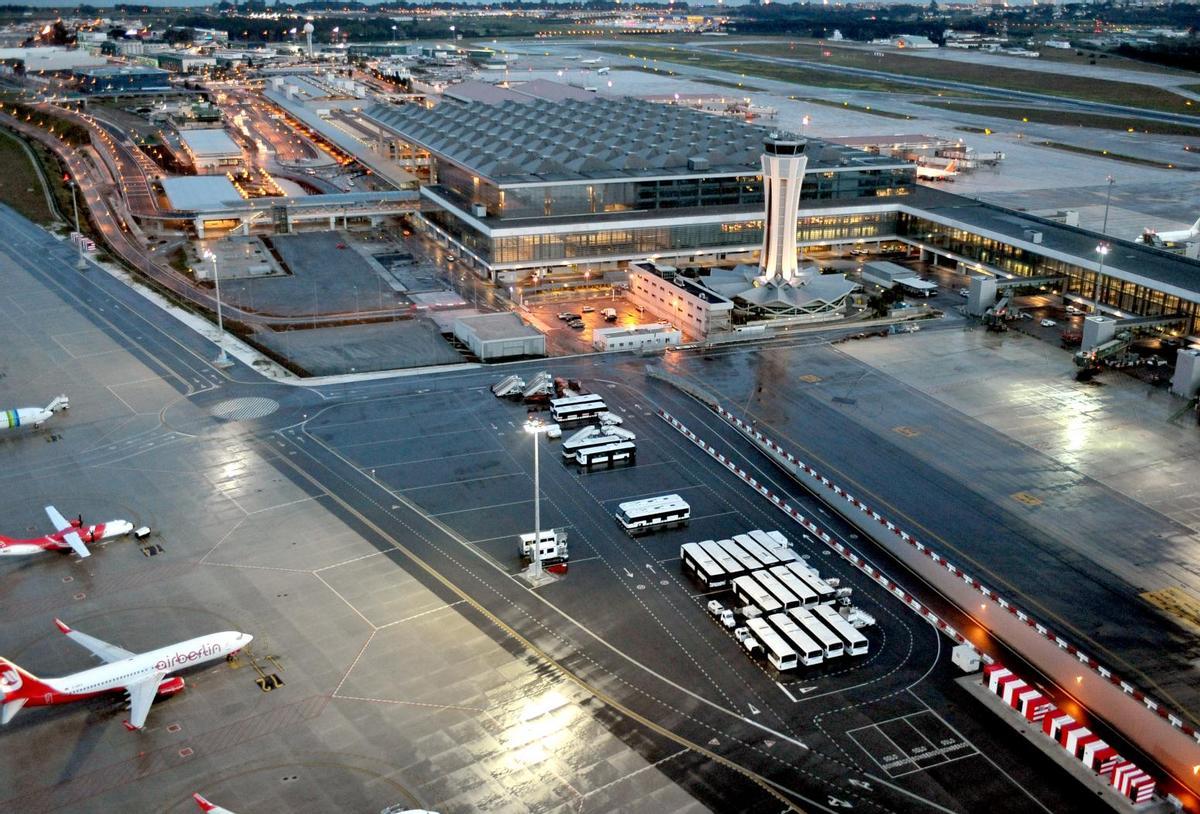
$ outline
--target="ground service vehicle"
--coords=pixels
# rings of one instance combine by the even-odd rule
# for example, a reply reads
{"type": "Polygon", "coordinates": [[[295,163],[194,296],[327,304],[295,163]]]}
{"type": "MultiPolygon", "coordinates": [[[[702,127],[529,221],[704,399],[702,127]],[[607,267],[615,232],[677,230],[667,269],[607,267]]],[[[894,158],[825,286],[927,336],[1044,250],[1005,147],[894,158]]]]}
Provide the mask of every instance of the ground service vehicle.
{"type": "Polygon", "coordinates": [[[611,307],[602,309],[601,314],[606,321],[613,322],[617,320],[618,316],[616,309],[611,307]]]}
{"type": "MultiPolygon", "coordinates": [[[[545,529],[540,532],[540,542],[537,548],[538,558],[544,564],[553,564],[565,562],[569,559],[569,555],[566,530],[557,529],[545,529]]],[[[525,562],[533,562],[535,533],[520,534],[518,544],[519,554],[525,562]]]]}

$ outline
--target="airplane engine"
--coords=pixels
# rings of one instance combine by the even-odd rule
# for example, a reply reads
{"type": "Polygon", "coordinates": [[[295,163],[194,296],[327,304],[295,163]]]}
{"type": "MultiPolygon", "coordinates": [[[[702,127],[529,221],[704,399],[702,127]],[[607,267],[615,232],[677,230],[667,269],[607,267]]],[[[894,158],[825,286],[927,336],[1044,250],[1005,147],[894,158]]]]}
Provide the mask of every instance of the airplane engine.
{"type": "Polygon", "coordinates": [[[159,696],[164,697],[170,696],[181,692],[185,687],[185,682],[183,678],[178,676],[167,678],[160,682],[157,692],[159,696]]]}

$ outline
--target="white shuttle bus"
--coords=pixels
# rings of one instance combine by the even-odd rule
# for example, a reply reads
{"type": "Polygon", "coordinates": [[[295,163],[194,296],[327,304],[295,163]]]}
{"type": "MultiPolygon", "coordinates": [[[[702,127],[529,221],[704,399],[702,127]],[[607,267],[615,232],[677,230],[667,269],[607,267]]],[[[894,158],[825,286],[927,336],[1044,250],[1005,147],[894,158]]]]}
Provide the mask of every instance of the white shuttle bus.
{"type": "Polygon", "coordinates": [[[550,410],[551,416],[556,423],[562,424],[568,422],[597,418],[608,409],[601,397],[597,395],[583,395],[550,400],[550,410]]]}
{"type": "Polygon", "coordinates": [[[622,503],[618,505],[618,510],[615,516],[624,529],[631,534],[658,527],[685,523],[690,517],[690,505],[676,493],[656,497],[622,503]]]}
{"type": "Polygon", "coordinates": [[[729,581],[729,576],[719,563],[714,560],[699,544],[694,542],[684,544],[680,550],[680,557],[685,570],[689,572],[707,589],[720,588],[726,586],[729,581]]]}
{"type": "Polygon", "coordinates": [[[835,610],[829,605],[818,605],[812,609],[812,613],[822,620],[843,642],[845,646],[845,654],[852,656],[866,655],[868,649],[868,640],[859,630],[855,628],[835,610]]]}
{"type": "Polygon", "coordinates": [[[797,668],[797,654],[778,634],[773,628],[760,618],[755,618],[747,620],[747,627],[763,647],[768,662],[778,671],[785,671],[797,668]]]}
{"type": "Polygon", "coordinates": [[[781,603],[750,575],[746,574],[731,580],[736,599],[742,607],[750,606],[756,608],[763,614],[777,613],[782,610],[781,603]]]}
{"type": "Polygon", "coordinates": [[[825,656],[823,647],[811,637],[806,631],[799,627],[789,615],[784,613],[778,613],[767,617],[767,621],[777,630],[780,636],[797,655],[799,662],[806,666],[814,666],[823,662],[825,656]]]}
{"type": "Polygon", "coordinates": [[[790,611],[791,615],[806,632],[822,646],[826,660],[843,655],[844,649],[843,641],[823,622],[818,619],[809,609],[797,608],[790,611]]]}
{"type": "Polygon", "coordinates": [[[634,442],[628,441],[622,441],[582,450],[577,453],[576,460],[579,465],[589,468],[601,464],[611,467],[615,464],[624,461],[634,462],[636,458],[636,446],[634,442]]]}

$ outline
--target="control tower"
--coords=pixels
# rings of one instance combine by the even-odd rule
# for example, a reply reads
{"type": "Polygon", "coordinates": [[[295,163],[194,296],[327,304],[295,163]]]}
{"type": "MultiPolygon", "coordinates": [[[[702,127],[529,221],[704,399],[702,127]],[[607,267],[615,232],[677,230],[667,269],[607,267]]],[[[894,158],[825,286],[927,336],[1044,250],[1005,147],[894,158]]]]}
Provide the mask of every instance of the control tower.
{"type": "Polygon", "coordinates": [[[772,134],[765,139],[762,159],[765,205],[763,241],[759,267],[762,279],[766,282],[784,284],[792,282],[798,271],[796,236],[797,232],[797,213],[801,189],[808,160],[805,154],[806,139],[772,134]]]}

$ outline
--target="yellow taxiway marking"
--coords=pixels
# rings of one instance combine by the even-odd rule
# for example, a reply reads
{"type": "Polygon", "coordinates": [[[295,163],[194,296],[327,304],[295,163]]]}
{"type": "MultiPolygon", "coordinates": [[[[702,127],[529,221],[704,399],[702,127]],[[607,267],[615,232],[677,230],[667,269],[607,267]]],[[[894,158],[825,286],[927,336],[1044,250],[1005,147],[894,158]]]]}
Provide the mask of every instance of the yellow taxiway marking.
{"type": "Polygon", "coordinates": [[[822,377],[814,374],[806,374],[798,377],[799,381],[810,383],[816,383],[822,381],[822,377]]]}
{"type": "Polygon", "coordinates": [[[919,430],[906,426],[899,426],[892,428],[893,431],[903,436],[910,438],[916,437],[921,434],[919,430]]]}
{"type": "Polygon", "coordinates": [[[1200,598],[1190,592],[1178,587],[1168,587],[1162,589],[1141,593],[1140,597],[1163,612],[1182,622],[1193,629],[1200,630],[1200,598]]]}
{"type": "Polygon", "coordinates": [[[1033,495],[1026,492],[1018,492],[1011,495],[1011,497],[1019,502],[1029,506],[1036,506],[1041,505],[1043,501],[1033,495]]]}

